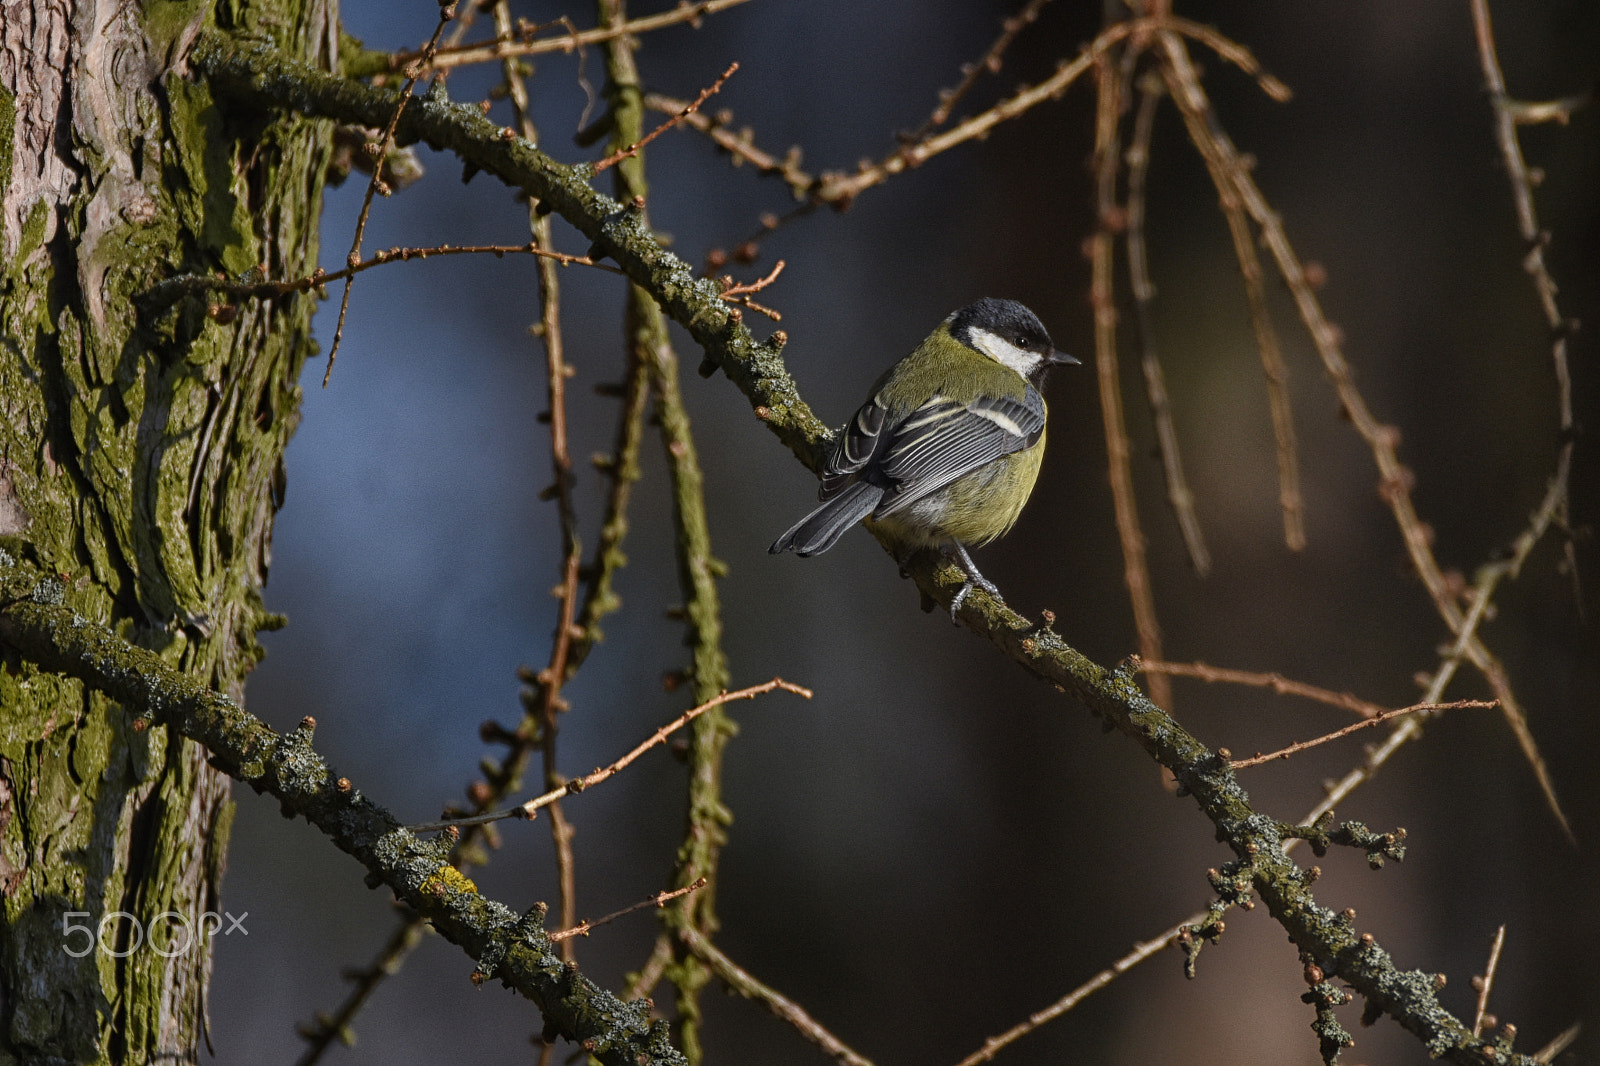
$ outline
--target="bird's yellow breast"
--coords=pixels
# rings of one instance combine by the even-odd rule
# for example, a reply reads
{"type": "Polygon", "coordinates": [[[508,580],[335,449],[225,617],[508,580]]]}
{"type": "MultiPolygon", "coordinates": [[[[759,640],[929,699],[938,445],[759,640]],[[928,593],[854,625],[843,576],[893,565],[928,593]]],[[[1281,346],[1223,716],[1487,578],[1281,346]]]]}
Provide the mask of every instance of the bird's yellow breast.
{"type": "Polygon", "coordinates": [[[868,519],[868,524],[885,531],[908,548],[933,547],[956,541],[968,546],[980,546],[1005,534],[1016,523],[1038,477],[1045,445],[1045,435],[1043,431],[1033,446],[998,458],[890,516],[877,520],[868,519]]]}

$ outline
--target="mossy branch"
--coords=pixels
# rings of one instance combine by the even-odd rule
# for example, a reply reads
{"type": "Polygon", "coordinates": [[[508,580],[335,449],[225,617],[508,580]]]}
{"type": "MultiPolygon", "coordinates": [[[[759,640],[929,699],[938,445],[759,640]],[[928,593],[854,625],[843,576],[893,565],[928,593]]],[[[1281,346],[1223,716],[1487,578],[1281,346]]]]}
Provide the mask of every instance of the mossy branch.
{"type": "Polygon", "coordinates": [[[368,800],[348,779],[338,776],[312,746],[315,723],[309,718],[290,734],[278,734],[226,696],[207,689],[148,650],[129,644],[109,629],[82,617],[65,604],[61,585],[0,554],[0,642],[44,669],[73,677],[113,698],[129,711],[205,746],[215,767],[280,801],[287,814],[301,815],[367,868],[369,887],[385,885],[479,963],[474,980],[497,978],[537,1003],[548,1030],[576,1042],[599,1061],[616,1066],[685,1063],[671,1044],[666,1021],[651,1022],[647,1001],[624,1002],[563,962],[542,926],[542,904],[524,916],[480,893],[448,860],[452,842],[444,836],[426,841],[410,833],[385,809],[368,800]]]}
{"type": "MultiPolygon", "coordinates": [[[[789,448],[816,470],[822,457],[818,443],[830,434],[801,399],[780,358],[783,334],[759,343],[741,321],[741,313],[725,304],[715,280],[698,278],[688,263],[664,249],[643,223],[638,212],[591,188],[592,166],[560,164],[507,128],[494,125],[475,106],[451,103],[437,87],[407,105],[395,129],[395,143],[402,146],[422,142],[457,155],[472,170],[480,170],[524,191],[579,230],[592,242],[591,257],[613,259],[632,280],[649,290],[667,315],[684,326],[715,366],[723,370],[757,406],[763,420],[789,448]]],[[[214,91],[263,108],[288,110],[376,128],[387,126],[399,102],[399,93],[326,73],[289,59],[269,45],[208,32],[200,35],[188,59],[193,70],[205,76],[214,91]]]]}
{"type": "MultiPolygon", "coordinates": [[[[969,597],[959,617],[1028,671],[1071,695],[1139,744],[1173,775],[1216,827],[1217,836],[1238,855],[1238,869],[1300,950],[1329,979],[1337,977],[1421,1039],[1431,1055],[1471,1066],[1517,1063],[1531,1066],[1534,1059],[1479,1037],[1437,1002],[1435,974],[1400,971],[1371,935],[1358,933],[1351,920],[1318,904],[1309,889],[1314,876],[1288,859],[1283,824],[1254,810],[1225,758],[1188,733],[1138,688],[1129,665],[1108,671],[1055,635],[980,592],[969,597]]],[[[780,359],[781,342],[757,343],[735,313],[721,302],[714,282],[695,278],[687,264],[661,247],[634,212],[589,187],[589,167],[559,165],[530,145],[498,130],[475,108],[452,105],[435,94],[407,109],[396,134],[399,144],[424,140],[535,196],[595,242],[592,254],[610,257],[692,335],[712,365],[725,371],[782,441],[815,470],[828,432],[805,405],[780,359]]],[[[258,104],[380,126],[393,111],[395,93],[349,82],[291,62],[266,47],[234,44],[212,33],[201,37],[190,61],[218,90],[258,104]]],[[[908,568],[926,597],[947,606],[962,582],[957,569],[925,551],[908,568]]],[[[0,637],[15,623],[3,621],[0,637]]]]}

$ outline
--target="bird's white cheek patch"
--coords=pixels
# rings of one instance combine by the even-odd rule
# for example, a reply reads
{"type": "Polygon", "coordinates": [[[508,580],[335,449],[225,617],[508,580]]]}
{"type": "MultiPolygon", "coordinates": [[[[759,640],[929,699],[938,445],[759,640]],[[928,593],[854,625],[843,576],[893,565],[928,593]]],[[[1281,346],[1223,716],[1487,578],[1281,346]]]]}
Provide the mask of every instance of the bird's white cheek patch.
{"type": "Polygon", "coordinates": [[[972,328],[970,334],[973,345],[998,362],[1012,369],[1020,375],[1026,377],[1036,369],[1042,357],[1035,353],[1019,348],[1000,336],[980,328],[972,328]]]}

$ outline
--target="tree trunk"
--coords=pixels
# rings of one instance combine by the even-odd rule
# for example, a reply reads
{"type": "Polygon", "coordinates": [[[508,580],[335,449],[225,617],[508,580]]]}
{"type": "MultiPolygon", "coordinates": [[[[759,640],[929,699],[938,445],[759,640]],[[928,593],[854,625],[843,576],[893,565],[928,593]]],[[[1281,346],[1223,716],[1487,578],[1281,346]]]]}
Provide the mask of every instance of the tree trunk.
{"type": "MultiPolygon", "coordinates": [[[[204,23],[275,38],[276,46],[329,69],[338,61],[334,0],[142,4],[96,0],[50,4],[6,0],[0,23],[0,548],[59,575],[69,604],[236,699],[260,652],[256,632],[275,623],[262,604],[272,521],[282,493],[282,453],[298,417],[298,373],[310,352],[311,296],[239,304],[193,296],[161,309],[140,298],[157,282],[178,274],[238,275],[262,264],[271,278],[302,276],[312,268],[330,130],[325,123],[233,116],[183,71],[187,44],[204,23]]],[[[203,1035],[211,936],[221,933],[219,887],[232,808],[227,778],[207,766],[199,746],[133,720],[98,694],[10,659],[0,677],[0,1061],[192,1061],[203,1035]]]]}

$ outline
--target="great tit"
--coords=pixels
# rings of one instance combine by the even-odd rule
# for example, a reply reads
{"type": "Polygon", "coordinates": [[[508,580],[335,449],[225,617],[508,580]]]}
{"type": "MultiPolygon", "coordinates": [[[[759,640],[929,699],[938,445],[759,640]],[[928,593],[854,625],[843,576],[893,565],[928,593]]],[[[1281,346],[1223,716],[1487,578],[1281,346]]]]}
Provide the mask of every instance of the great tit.
{"type": "Polygon", "coordinates": [[[1039,319],[1020,302],[985,297],[951,314],[916,349],[889,369],[873,386],[872,395],[836,437],[822,472],[821,505],[780,536],[768,550],[773,554],[792,550],[804,558],[829,550],[846,530],[862,519],[894,540],[902,563],[918,548],[952,545],[967,576],[951,607],[952,618],[975,585],[999,600],[998,589],[981,575],[965,550],[1001,537],[1015,523],[1034,486],[1044,451],[1047,408],[1038,388],[1048,367],[1080,361],[1056,349],[1039,319]]]}

